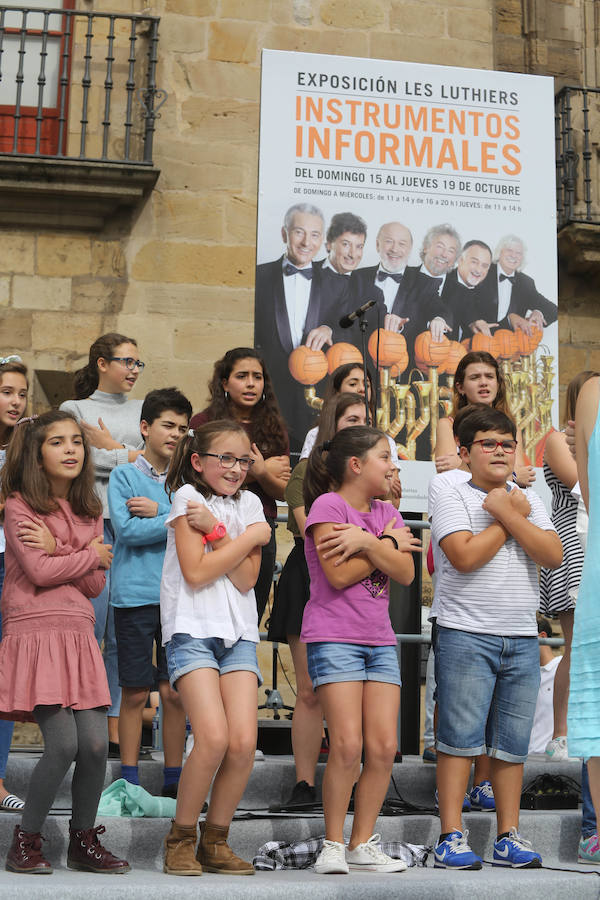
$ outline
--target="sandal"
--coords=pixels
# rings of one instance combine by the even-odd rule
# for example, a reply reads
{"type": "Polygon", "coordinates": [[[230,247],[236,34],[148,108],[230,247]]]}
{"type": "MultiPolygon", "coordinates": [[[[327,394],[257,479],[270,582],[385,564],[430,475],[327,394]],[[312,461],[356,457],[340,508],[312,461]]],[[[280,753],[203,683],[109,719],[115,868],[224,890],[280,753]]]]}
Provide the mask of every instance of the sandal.
{"type": "Polygon", "coordinates": [[[8,793],[0,803],[0,811],[19,812],[24,808],[24,802],[14,794],[8,793]]]}

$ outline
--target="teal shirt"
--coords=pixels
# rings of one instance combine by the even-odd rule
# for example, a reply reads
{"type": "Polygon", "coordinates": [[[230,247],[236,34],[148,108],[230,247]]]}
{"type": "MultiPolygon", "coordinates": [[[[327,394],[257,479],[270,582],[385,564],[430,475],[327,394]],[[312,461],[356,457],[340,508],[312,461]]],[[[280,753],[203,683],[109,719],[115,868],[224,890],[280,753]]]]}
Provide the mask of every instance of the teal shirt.
{"type": "Polygon", "coordinates": [[[116,467],[111,473],[108,486],[108,501],[111,521],[115,532],[114,557],[111,568],[110,604],[116,607],[131,607],[160,604],[160,584],[167,537],[166,520],[172,507],[162,479],[158,481],[150,475],[149,467],[145,470],[134,462],[116,467]],[[158,514],[151,518],[131,516],[125,501],[136,496],[144,496],[158,503],[158,514]]]}

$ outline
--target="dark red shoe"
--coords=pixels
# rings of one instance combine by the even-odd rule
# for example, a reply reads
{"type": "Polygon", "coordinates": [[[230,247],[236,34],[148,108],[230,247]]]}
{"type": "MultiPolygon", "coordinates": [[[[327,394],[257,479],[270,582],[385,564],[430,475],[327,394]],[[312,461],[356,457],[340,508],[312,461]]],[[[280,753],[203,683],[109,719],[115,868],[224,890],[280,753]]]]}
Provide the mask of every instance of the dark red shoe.
{"type": "Polygon", "coordinates": [[[101,825],[87,830],[76,830],[69,828],[70,839],[67,857],[67,866],[72,869],[83,871],[88,871],[100,874],[123,874],[130,870],[129,864],[124,860],[117,858],[100,843],[98,836],[105,833],[105,827],[101,825]]]}
{"type": "Polygon", "coordinates": [[[42,853],[42,833],[31,833],[23,831],[18,824],[14,830],[13,841],[8,853],[5,866],[6,870],[24,874],[52,874],[53,870],[49,861],[45,859],[42,853]]]}

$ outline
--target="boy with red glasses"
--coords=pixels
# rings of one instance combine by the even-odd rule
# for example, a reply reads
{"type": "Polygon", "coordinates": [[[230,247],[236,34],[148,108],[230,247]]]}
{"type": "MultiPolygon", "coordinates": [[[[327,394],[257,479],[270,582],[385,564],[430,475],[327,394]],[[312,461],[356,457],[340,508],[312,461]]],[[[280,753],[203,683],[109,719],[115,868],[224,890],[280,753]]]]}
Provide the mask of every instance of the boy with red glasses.
{"type": "Polygon", "coordinates": [[[439,718],[437,734],[437,771],[441,834],[434,852],[436,868],[481,869],[482,861],[470,848],[462,827],[461,812],[473,757],[486,753],[491,759],[491,780],[496,804],[497,832],[493,855],[493,865],[524,868],[540,868],[542,859],[518,833],[521,786],[540,678],[536,615],[539,599],[537,565],[555,568],[562,562],[562,545],[539,498],[531,489],[522,490],[511,482],[516,446],[516,424],[501,411],[488,407],[476,407],[461,420],[458,430],[461,457],[470,468],[471,480],[448,488],[439,496],[432,519],[432,536],[442,549],[435,653],[439,718]]]}

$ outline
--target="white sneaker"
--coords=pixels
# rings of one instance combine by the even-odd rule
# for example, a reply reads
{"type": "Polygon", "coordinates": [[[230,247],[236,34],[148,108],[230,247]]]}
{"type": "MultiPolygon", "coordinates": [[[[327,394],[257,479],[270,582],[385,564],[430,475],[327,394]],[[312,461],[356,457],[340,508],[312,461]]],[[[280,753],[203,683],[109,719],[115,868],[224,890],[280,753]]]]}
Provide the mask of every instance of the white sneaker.
{"type": "Polygon", "coordinates": [[[407,870],[407,865],[404,861],[392,858],[385,854],[379,846],[381,838],[379,834],[374,834],[368,842],[359,844],[352,850],[346,849],[346,861],[351,869],[384,873],[400,872],[407,870]]]}
{"type": "Polygon", "coordinates": [[[349,874],[349,867],[346,861],[346,849],[343,843],[328,840],[324,840],[322,848],[318,856],[314,866],[315,872],[319,874],[349,874]]]}
{"type": "Polygon", "coordinates": [[[549,760],[560,761],[565,760],[569,758],[568,751],[567,738],[564,736],[560,736],[550,740],[547,745],[545,751],[545,755],[549,760]]]}

